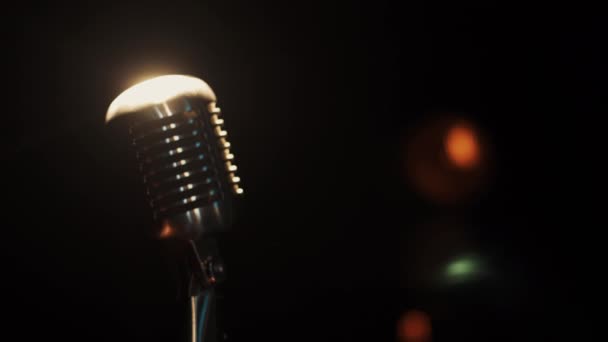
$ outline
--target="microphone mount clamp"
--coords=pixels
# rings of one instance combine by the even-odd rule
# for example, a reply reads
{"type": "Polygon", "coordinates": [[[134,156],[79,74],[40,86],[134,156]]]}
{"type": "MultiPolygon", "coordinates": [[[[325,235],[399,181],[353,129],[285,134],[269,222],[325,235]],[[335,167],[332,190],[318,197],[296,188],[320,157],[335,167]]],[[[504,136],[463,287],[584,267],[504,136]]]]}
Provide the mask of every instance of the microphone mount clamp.
{"type": "Polygon", "coordinates": [[[225,270],[223,260],[219,257],[219,253],[210,253],[210,251],[206,249],[204,254],[199,251],[199,249],[194,241],[190,240],[188,248],[188,261],[191,274],[189,290],[189,296],[196,296],[205,291],[211,290],[224,280],[225,270]]]}

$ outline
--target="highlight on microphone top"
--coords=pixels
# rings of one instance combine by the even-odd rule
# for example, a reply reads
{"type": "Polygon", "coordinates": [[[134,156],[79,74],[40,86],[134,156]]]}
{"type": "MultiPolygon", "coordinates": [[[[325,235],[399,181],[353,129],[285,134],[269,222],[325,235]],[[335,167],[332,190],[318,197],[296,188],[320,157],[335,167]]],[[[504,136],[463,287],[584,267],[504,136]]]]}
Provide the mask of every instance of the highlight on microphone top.
{"type": "Polygon", "coordinates": [[[195,77],[184,75],[163,75],[139,83],[129,88],[116,97],[109,107],[106,114],[106,124],[118,117],[132,113],[152,105],[163,103],[173,98],[181,96],[192,96],[202,98],[210,102],[216,102],[216,97],[213,91],[207,83],[200,79],[195,77]]]}

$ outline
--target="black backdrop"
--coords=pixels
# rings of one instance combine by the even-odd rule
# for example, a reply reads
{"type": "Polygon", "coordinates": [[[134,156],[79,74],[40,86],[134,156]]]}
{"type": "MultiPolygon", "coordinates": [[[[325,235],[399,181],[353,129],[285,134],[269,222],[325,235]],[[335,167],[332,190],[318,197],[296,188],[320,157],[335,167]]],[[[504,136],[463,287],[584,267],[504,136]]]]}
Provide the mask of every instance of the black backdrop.
{"type": "Polygon", "coordinates": [[[104,127],[105,110],[113,98],[128,86],[150,74],[183,73],[201,77],[214,88],[225,116],[246,191],[232,235],[226,237],[224,251],[230,273],[226,287],[226,325],[231,340],[310,341],[392,341],[400,314],[415,308],[431,315],[435,341],[476,340],[543,340],[583,333],[573,320],[581,315],[573,298],[578,240],[587,228],[564,223],[572,185],[567,169],[573,166],[575,121],[601,112],[600,81],[607,73],[599,53],[604,29],[592,11],[504,8],[492,3],[439,6],[381,1],[364,4],[353,3],[236,1],[129,3],[108,1],[92,4],[17,5],[4,13],[4,69],[6,93],[3,123],[5,210],[2,237],[4,334],[19,334],[23,340],[50,339],[104,341],[178,341],[184,309],[175,300],[172,265],[166,260],[162,243],[151,237],[151,219],[139,190],[139,182],[117,143],[104,127]],[[491,177],[474,199],[451,206],[439,206],[419,195],[408,182],[404,169],[409,133],[437,114],[466,118],[483,130],[493,150],[491,177]],[[492,277],[453,288],[438,288],[429,281],[445,260],[444,247],[457,254],[472,251],[487,261],[492,277]],[[467,237],[466,245],[445,236],[445,230],[467,237]],[[436,256],[437,263],[417,262],[422,253],[436,256]]]}

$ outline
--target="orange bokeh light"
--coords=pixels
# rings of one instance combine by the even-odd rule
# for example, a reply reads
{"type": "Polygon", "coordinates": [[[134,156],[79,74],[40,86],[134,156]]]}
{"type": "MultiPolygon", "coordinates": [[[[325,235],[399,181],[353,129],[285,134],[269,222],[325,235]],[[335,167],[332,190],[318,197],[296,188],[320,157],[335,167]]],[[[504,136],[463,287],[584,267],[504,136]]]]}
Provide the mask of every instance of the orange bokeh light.
{"type": "Polygon", "coordinates": [[[418,193],[427,199],[441,205],[463,203],[470,199],[487,185],[493,169],[492,161],[493,157],[492,149],[482,128],[465,118],[461,117],[444,115],[429,118],[404,133],[405,153],[404,164],[406,174],[410,183],[418,193]]]}
{"type": "Polygon", "coordinates": [[[403,315],[398,324],[398,336],[400,342],[429,342],[431,339],[431,322],[429,316],[424,312],[416,310],[410,310],[403,315]]]}
{"type": "Polygon", "coordinates": [[[445,150],[450,161],[456,166],[463,169],[469,169],[478,165],[480,157],[480,149],[477,136],[473,129],[465,125],[454,125],[448,132],[445,139],[445,150]]]}
{"type": "Polygon", "coordinates": [[[167,238],[172,236],[173,234],[173,229],[167,224],[165,224],[162,229],[160,233],[160,238],[167,238]]]}

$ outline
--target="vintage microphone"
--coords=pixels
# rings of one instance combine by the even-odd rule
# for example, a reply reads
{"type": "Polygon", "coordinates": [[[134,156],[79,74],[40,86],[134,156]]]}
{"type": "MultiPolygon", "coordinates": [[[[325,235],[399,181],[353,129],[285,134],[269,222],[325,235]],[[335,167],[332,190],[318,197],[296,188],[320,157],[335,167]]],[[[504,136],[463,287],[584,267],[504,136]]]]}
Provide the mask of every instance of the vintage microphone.
{"type": "Polygon", "coordinates": [[[214,236],[230,227],[234,199],[243,193],[236,170],[220,110],[216,105],[216,95],[204,81],[194,77],[182,75],[165,75],[142,82],[124,91],[110,104],[106,116],[106,123],[119,122],[127,126],[155,220],[160,224],[160,237],[173,239],[181,244],[185,263],[185,280],[190,303],[189,322],[189,342],[215,342],[217,335],[207,329],[214,313],[215,286],[225,271],[217,251],[214,236]]]}

